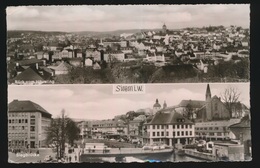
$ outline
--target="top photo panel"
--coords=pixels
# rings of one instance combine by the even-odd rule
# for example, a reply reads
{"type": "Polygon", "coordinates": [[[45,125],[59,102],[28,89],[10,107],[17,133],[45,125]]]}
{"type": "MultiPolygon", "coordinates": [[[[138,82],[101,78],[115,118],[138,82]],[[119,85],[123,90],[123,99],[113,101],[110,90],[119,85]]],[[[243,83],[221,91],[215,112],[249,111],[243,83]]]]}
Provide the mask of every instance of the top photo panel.
{"type": "Polygon", "coordinates": [[[100,84],[123,83],[173,83],[234,82],[249,82],[250,66],[249,58],[250,54],[250,4],[210,4],[200,5],[97,5],[91,6],[87,5],[75,6],[10,6],[6,8],[7,34],[7,50],[6,55],[8,84],[13,85],[60,84],[100,84]]]}

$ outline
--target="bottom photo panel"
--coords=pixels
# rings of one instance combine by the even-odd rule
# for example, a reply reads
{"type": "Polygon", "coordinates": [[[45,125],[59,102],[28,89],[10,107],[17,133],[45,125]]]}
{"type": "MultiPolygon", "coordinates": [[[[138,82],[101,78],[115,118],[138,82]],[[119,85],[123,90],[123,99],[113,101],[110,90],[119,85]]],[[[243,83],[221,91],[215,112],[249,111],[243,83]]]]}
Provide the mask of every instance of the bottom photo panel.
{"type": "Polygon", "coordinates": [[[126,163],[135,162],[199,162],[252,161],[251,128],[250,101],[250,83],[215,83],[189,84],[184,83],[180,84],[144,84],[72,85],[8,86],[8,163],[76,163],[93,162],[97,163],[112,162],[126,163]]]}

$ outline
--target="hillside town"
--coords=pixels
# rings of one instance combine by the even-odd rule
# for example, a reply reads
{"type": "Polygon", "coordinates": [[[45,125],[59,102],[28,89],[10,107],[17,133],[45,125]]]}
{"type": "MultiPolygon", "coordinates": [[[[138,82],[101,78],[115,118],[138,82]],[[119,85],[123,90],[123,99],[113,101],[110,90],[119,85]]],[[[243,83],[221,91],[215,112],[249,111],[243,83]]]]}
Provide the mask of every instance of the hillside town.
{"type": "Polygon", "coordinates": [[[187,28],[175,30],[169,30],[165,22],[161,29],[151,30],[139,30],[132,33],[120,33],[112,32],[104,33],[76,32],[72,33],[58,32],[18,31],[7,31],[7,69],[8,83],[17,85],[36,84],[59,84],[88,83],[156,83],[199,82],[249,82],[250,30],[237,26],[232,25],[228,27],[220,26],[211,26],[199,28],[187,28]]]}
{"type": "MultiPolygon", "coordinates": [[[[111,119],[101,120],[73,119],[79,130],[77,138],[71,142],[78,146],[75,150],[86,147],[86,153],[92,154],[90,145],[88,148],[83,144],[98,144],[103,143],[107,145],[100,155],[104,155],[105,150],[117,148],[122,149],[131,147],[144,150],[158,150],[166,148],[172,148],[176,150],[184,150],[185,155],[192,155],[207,160],[234,160],[239,161],[250,160],[252,156],[251,135],[251,121],[250,108],[238,101],[230,103],[224,101],[217,95],[211,95],[211,89],[209,83],[205,89],[205,100],[192,100],[188,98],[183,100],[178,105],[173,105],[163,100],[159,100],[155,98],[155,102],[149,108],[145,108],[134,111],[129,111],[124,114],[115,116],[111,116],[111,119]],[[211,144],[211,148],[207,145],[211,144]]],[[[8,104],[8,129],[9,151],[25,151],[29,150],[33,151],[42,148],[48,148],[59,141],[54,139],[47,141],[48,133],[47,129],[50,125],[53,119],[51,113],[47,111],[40,105],[29,100],[14,100],[8,104]]],[[[76,153],[75,162],[84,162],[85,157],[89,156],[83,152],[76,153]]]]}

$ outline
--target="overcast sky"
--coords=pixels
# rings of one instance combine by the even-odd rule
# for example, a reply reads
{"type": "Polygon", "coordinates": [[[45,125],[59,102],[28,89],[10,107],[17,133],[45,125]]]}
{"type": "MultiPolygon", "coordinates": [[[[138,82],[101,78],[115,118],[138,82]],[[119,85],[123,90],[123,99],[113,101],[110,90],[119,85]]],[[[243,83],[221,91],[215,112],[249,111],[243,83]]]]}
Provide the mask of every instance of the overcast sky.
{"type": "MultiPolygon", "coordinates": [[[[61,114],[61,110],[64,108],[66,112],[70,117],[80,119],[110,119],[117,115],[124,114],[129,111],[133,110],[135,111],[142,108],[152,108],[157,97],[161,106],[165,100],[168,106],[173,106],[179,104],[181,100],[205,100],[206,84],[148,84],[145,89],[147,93],[138,95],[128,94],[121,95],[113,94],[112,91],[113,85],[61,85],[39,86],[8,86],[8,103],[15,99],[22,100],[30,100],[40,105],[55,117],[61,114]]],[[[235,84],[228,84],[225,83],[221,84],[210,84],[212,96],[216,95],[219,97],[224,90],[230,86],[235,88],[241,93],[240,97],[240,101],[247,105],[249,108],[249,83],[235,84]]]]}
{"type": "Polygon", "coordinates": [[[249,28],[250,18],[250,8],[249,4],[231,4],[213,5],[210,4],[206,5],[123,5],[81,6],[27,6],[9,7],[6,9],[7,17],[7,30],[33,30],[56,31],[109,31],[123,29],[148,29],[161,28],[164,22],[167,25],[168,29],[176,29],[186,27],[199,27],[213,25],[222,25],[227,26],[234,25],[241,26],[245,28],[249,28]]]}

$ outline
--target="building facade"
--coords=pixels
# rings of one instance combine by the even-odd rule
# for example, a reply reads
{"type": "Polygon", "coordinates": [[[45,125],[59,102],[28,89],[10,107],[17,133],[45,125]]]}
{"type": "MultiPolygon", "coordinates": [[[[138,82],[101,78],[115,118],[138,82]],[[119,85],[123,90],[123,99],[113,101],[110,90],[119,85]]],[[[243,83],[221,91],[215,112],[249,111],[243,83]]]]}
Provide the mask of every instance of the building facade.
{"type": "Polygon", "coordinates": [[[52,115],[39,105],[31,101],[27,101],[13,100],[10,104],[9,102],[8,111],[8,134],[9,148],[21,149],[42,147],[46,146],[46,142],[45,141],[47,136],[46,132],[46,128],[50,125],[51,121],[51,117],[52,115]]]}
{"type": "Polygon", "coordinates": [[[174,110],[174,108],[167,108],[159,111],[155,114],[153,118],[150,122],[146,124],[147,128],[147,138],[144,138],[144,143],[152,144],[157,143],[161,143],[166,144],[170,146],[173,146],[177,144],[189,144],[194,141],[195,134],[195,130],[194,123],[179,113],[174,110]]]}

